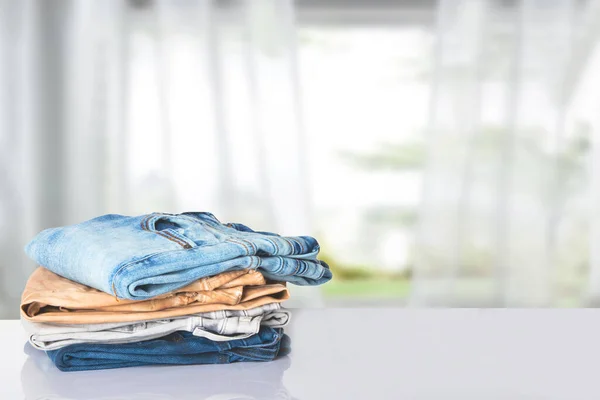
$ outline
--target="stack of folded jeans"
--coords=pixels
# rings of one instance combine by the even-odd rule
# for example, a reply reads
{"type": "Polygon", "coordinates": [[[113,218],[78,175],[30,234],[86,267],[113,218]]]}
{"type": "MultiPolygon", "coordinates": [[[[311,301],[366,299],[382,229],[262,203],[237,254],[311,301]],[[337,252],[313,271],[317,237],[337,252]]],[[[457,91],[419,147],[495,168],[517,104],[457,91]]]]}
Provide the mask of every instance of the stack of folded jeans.
{"type": "Polygon", "coordinates": [[[290,341],[282,329],[290,319],[290,312],[279,304],[290,297],[285,282],[301,285],[315,285],[327,282],[332,276],[327,264],[316,259],[320,247],[314,238],[306,236],[286,237],[267,232],[257,232],[242,224],[222,224],[210,213],[194,212],[179,214],[156,213],[135,217],[108,214],[76,225],[44,230],[26,246],[26,253],[41,266],[30,277],[22,296],[21,316],[33,347],[45,351],[59,369],[69,371],[116,368],[143,365],[221,364],[248,361],[269,361],[290,351],[290,341]]]}

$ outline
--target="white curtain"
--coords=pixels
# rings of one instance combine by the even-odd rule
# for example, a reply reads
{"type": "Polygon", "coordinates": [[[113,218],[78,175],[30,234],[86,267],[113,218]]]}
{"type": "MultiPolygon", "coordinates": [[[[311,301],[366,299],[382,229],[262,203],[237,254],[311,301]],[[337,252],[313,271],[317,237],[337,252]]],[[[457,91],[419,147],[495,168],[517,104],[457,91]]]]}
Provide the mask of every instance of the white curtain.
{"type": "MultiPolygon", "coordinates": [[[[17,316],[19,296],[27,277],[34,267],[21,252],[25,243],[43,228],[79,222],[104,213],[136,214],[152,212],[213,211],[221,220],[244,222],[251,226],[284,234],[311,234],[309,197],[305,171],[306,144],[304,138],[297,68],[294,8],[292,0],[227,1],[59,0],[0,0],[0,115],[0,253],[0,317],[17,316]]],[[[318,302],[317,292],[308,290],[295,296],[302,301],[318,302]]]]}
{"type": "Polygon", "coordinates": [[[595,90],[589,74],[598,36],[598,1],[582,2],[574,0],[521,0],[514,2],[467,0],[439,0],[437,12],[437,41],[432,81],[433,89],[430,120],[428,168],[426,172],[418,244],[418,257],[411,300],[414,305],[525,306],[568,306],[585,304],[590,295],[590,281],[598,294],[600,287],[598,268],[598,183],[591,178],[596,169],[590,168],[593,152],[597,152],[597,113],[589,110],[599,97],[589,97],[595,90]]]}
{"type": "MultiPolygon", "coordinates": [[[[21,249],[42,228],[78,222],[105,213],[138,214],[156,211],[212,210],[219,218],[285,234],[315,234],[313,198],[324,193],[311,193],[307,171],[319,172],[323,165],[308,165],[298,58],[296,9],[308,20],[366,23],[379,13],[343,14],[357,9],[376,10],[378,2],[350,2],[318,17],[308,12],[314,4],[289,0],[0,0],[0,273],[0,317],[17,316],[18,299],[26,279],[33,268],[21,249]]],[[[600,146],[597,138],[600,127],[600,52],[595,48],[600,38],[600,0],[440,0],[435,2],[418,2],[420,19],[411,11],[417,2],[398,2],[397,11],[378,16],[376,29],[409,23],[429,29],[429,16],[435,11],[435,48],[432,56],[429,128],[425,136],[427,159],[417,230],[410,303],[419,306],[576,306],[596,304],[600,296],[600,146]]],[[[344,229],[329,229],[327,235],[355,235],[366,249],[360,254],[370,260],[379,237],[344,218],[344,229]]],[[[320,305],[319,289],[292,288],[294,305],[320,305]]],[[[331,93],[331,109],[341,96],[369,97],[350,82],[342,94],[331,93]]],[[[397,104],[373,95],[367,101],[411,113],[410,104],[397,104]]],[[[340,115],[371,134],[364,116],[340,115]]],[[[384,246],[392,259],[403,252],[395,240],[384,246]]],[[[320,140],[315,134],[310,149],[327,157],[320,140]]],[[[355,140],[344,132],[321,140],[355,140]]],[[[325,176],[355,177],[341,170],[325,176]]],[[[349,254],[341,244],[334,254],[349,254]]],[[[316,118],[329,113],[326,103],[316,118]]],[[[344,204],[327,204],[332,209],[344,209],[344,204]]],[[[321,224],[329,217],[321,208],[321,224]]],[[[330,191],[345,183],[331,182],[330,191]]],[[[403,190],[389,191],[388,200],[403,190]]],[[[372,180],[378,190],[385,184],[372,180]]]]}

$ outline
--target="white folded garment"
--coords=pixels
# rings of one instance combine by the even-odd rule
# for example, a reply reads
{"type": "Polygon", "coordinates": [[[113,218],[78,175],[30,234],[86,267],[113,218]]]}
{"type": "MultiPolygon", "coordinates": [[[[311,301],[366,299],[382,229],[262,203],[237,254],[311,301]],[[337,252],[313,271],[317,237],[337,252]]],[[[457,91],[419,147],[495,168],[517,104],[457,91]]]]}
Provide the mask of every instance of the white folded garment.
{"type": "Polygon", "coordinates": [[[30,334],[29,341],[35,348],[42,350],[55,350],[72,344],[83,343],[108,343],[112,344],[138,342],[158,338],[177,331],[190,331],[196,336],[205,337],[214,341],[223,341],[246,338],[258,333],[261,325],[280,328],[288,324],[291,314],[288,310],[282,309],[280,303],[272,303],[255,308],[244,310],[223,310],[165,319],[144,321],[97,324],[66,324],[35,323],[21,319],[22,323],[26,330],[30,334]]]}

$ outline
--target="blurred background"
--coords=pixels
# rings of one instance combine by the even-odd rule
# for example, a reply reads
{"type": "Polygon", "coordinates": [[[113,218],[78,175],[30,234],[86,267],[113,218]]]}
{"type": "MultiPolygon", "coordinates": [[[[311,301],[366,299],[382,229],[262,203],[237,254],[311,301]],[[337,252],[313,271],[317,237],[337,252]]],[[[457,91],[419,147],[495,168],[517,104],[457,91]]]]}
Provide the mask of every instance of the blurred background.
{"type": "Polygon", "coordinates": [[[34,267],[21,248],[43,228],[74,223],[107,213],[135,215],[152,212],[210,211],[222,220],[289,235],[312,234],[321,242],[322,256],[334,271],[334,280],[320,288],[293,288],[292,306],[385,306],[576,307],[596,305],[600,295],[600,57],[600,1],[590,0],[196,0],[0,0],[0,318],[17,318],[20,292],[34,267]]]}

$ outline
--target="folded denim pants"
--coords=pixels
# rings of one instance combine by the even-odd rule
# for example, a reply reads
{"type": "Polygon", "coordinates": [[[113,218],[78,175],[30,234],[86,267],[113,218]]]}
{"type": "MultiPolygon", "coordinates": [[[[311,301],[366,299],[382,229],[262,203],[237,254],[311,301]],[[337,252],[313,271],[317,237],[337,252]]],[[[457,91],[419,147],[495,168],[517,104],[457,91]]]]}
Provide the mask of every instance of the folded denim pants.
{"type": "Polygon", "coordinates": [[[284,284],[265,284],[265,280],[259,272],[251,270],[231,271],[197,281],[173,293],[162,295],[153,299],[136,301],[119,299],[93,288],[66,279],[44,268],[40,267],[33,272],[27,283],[21,299],[21,317],[32,322],[44,322],[62,324],[87,324],[144,321],[169,318],[219,310],[245,310],[268,304],[281,302],[289,298],[289,293],[284,284]]]}
{"type": "Polygon", "coordinates": [[[268,279],[289,282],[300,285],[313,285],[325,283],[331,279],[332,275],[327,264],[317,259],[319,245],[314,238],[306,236],[286,237],[267,232],[256,232],[241,223],[222,224],[212,214],[204,212],[189,212],[177,215],[160,213],[132,217],[110,214],[71,226],[47,229],[38,234],[26,247],[26,253],[39,264],[64,277],[108,293],[120,298],[138,300],[151,298],[179,289],[198,279],[232,270],[257,269],[268,279]]]}
{"type": "Polygon", "coordinates": [[[270,361],[279,356],[284,356],[290,352],[290,340],[281,330],[269,327],[262,327],[258,334],[245,339],[217,342],[202,337],[198,337],[189,332],[179,331],[158,339],[135,343],[119,344],[100,344],[88,343],[71,345],[60,349],[46,352],[56,367],[63,371],[76,371],[118,368],[148,365],[226,364],[236,362],[257,361],[270,361]]]}
{"type": "Polygon", "coordinates": [[[210,318],[210,313],[200,314],[170,319],[129,323],[125,322],[119,323],[68,325],[63,325],[44,323],[33,323],[22,319],[22,323],[29,336],[29,341],[32,346],[40,350],[55,350],[70,345],[84,343],[97,343],[114,344],[139,342],[162,337],[177,331],[190,331],[194,336],[205,337],[214,341],[223,341],[247,338],[259,332],[261,325],[276,328],[282,328],[287,325],[290,319],[290,311],[281,309],[277,302],[257,308],[243,311],[228,311],[232,315],[222,318],[210,318]]]}

